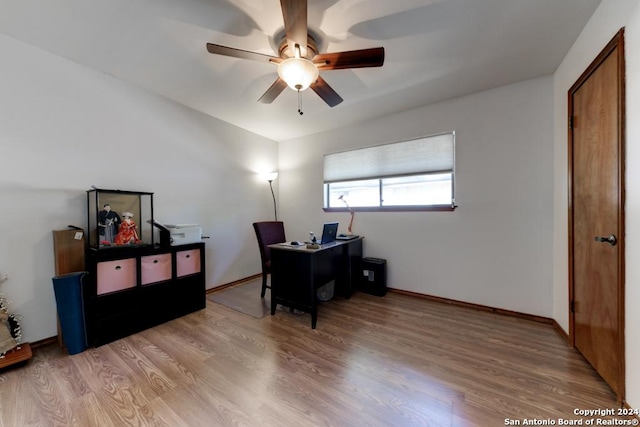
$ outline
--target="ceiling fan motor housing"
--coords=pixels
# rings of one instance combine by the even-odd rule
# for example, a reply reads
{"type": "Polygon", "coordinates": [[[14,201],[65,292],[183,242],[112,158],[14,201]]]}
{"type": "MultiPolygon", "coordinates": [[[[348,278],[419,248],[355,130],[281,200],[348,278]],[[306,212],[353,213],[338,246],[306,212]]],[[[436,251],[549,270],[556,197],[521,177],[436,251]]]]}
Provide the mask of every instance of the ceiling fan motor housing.
{"type": "MultiPolygon", "coordinates": [[[[302,57],[311,61],[318,53],[317,43],[313,37],[307,34],[307,49],[306,54],[302,57]]],[[[287,40],[284,36],[280,43],[278,51],[279,56],[284,59],[294,57],[292,53],[294,49],[289,50],[287,40]]]]}

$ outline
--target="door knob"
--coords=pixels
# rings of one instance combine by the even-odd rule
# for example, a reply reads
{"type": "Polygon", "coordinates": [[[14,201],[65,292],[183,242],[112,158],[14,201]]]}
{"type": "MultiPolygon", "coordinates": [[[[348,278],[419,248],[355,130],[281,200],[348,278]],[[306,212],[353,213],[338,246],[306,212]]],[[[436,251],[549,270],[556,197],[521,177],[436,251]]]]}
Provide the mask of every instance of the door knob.
{"type": "Polygon", "coordinates": [[[617,243],[617,239],[615,235],[612,234],[607,237],[601,237],[597,236],[593,239],[596,241],[600,242],[604,242],[608,243],[612,246],[615,246],[617,243]]]}

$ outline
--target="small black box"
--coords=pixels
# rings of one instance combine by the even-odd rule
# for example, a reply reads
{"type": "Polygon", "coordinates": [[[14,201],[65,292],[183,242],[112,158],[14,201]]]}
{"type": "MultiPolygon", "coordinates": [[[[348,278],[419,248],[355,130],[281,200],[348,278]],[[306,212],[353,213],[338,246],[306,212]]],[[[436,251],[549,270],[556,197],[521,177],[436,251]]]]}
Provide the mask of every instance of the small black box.
{"type": "Polygon", "coordinates": [[[360,291],[373,295],[380,296],[385,296],[387,291],[386,280],[386,260],[375,258],[363,258],[363,270],[359,287],[360,291]]]}

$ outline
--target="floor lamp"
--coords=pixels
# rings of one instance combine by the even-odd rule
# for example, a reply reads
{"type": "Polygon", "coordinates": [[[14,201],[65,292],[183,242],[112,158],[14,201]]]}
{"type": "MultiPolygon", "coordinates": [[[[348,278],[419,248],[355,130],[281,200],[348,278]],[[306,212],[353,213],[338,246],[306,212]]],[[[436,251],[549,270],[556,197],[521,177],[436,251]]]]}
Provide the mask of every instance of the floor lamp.
{"type": "Polygon", "coordinates": [[[278,172],[267,173],[266,176],[267,180],[269,183],[270,188],[273,200],[274,208],[274,213],[275,219],[277,222],[277,211],[276,200],[272,185],[273,180],[277,179],[278,173],[278,172]]]}

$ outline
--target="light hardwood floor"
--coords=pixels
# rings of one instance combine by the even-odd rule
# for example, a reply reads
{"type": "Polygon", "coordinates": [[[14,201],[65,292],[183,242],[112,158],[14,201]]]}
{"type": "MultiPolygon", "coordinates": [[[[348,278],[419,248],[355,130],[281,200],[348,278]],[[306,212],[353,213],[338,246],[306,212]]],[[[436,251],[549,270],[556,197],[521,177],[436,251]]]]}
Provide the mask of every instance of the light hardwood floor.
{"type": "Polygon", "coordinates": [[[574,415],[574,409],[616,408],[616,397],[577,352],[570,348],[551,325],[390,293],[383,298],[357,293],[349,301],[338,299],[320,305],[317,330],[310,329],[310,315],[297,315],[285,310],[258,320],[208,300],[206,309],[124,339],[70,357],[55,345],[34,350],[34,358],[24,367],[0,373],[0,427],[31,426],[326,426],[503,426],[510,420],[588,419],[574,415]]]}

